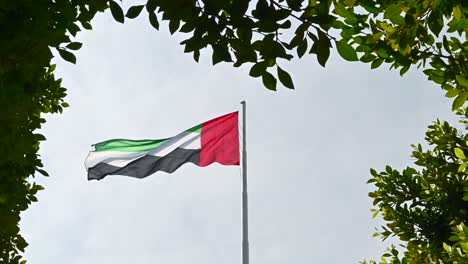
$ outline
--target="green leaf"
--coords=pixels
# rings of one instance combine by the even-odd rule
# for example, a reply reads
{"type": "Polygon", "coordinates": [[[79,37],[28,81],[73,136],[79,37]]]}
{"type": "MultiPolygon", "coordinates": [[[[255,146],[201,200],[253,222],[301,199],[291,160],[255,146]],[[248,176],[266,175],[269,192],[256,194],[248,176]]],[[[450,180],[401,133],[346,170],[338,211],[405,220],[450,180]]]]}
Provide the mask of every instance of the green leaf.
{"type": "Polygon", "coordinates": [[[467,88],[468,88],[468,80],[462,76],[458,75],[456,77],[457,83],[467,88]]]}
{"type": "Polygon", "coordinates": [[[278,66],[277,65],[277,69],[278,77],[281,83],[286,87],[292,89],[294,89],[294,85],[291,77],[288,72],[285,71],[278,66]]]}
{"type": "Polygon", "coordinates": [[[384,13],[384,18],[387,19],[391,19],[396,16],[398,16],[401,12],[401,4],[397,4],[399,3],[395,4],[394,4],[387,7],[384,13]]]}
{"type": "Polygon", "coordinates": [[[323,32],[320,30],[318,33],[317,52],[317,59],[320,65],[324,67],[325,67],[327,61],[328,61],[330,54],[330,48],[331,44],[329,39],[327,35],[323,32]]]}
{"type": "Polygon", "coordinates": [[[452,105],[452,111],[454,111],[460,108],[465,103],[468,98],[468,92],[464,92],[460,94],[455,98],[455,99],[452,105]]]}
{"type": "Polygon", "coordinates": [[[407,74],[407,72],[410,68],[410,66],[404,66],[400,71],[400,76],[403,76],[406,72],[407,74]]]}
{"type": "Polygon", "coordinates": [[[169,29],[171,34],[174,34],[178,29],[180,25],[180,20],[176,19],[174,19],[169,22],[169,29]]]}
{"type": "Polygon", "coordinates": [[[241,40],[247,43],[250,43],[252,39],[252,30],[249,28],[247,28],[241,27],[237,29],[237,35],[239,38],[241,40]]]}
{"type": "Polygon", "coordinates": [[[146,8],[149,13],[153,13],[156,9],[157,5],[157,0],[148,0],[146,6],[146,8]]]}
{"type": "Polygon", "coordinates": [[[354,6],[357,0],[344,0],[344,2],[347,6],[351,7],[354,6]]]}
{"type": "Polygon", "coordinates": [[[371,44],[375,44],[376,43],[381,39],[384,34],[384,32],[380,31],[379,31],[368,38],[367,43],[371,44]]]}
{"type": "MultiPolygon", "coordinates": [[[[326,17],[329,13],[329,7],[330,9],[329,3],[332,1],[326,0],[322,1],[321,0],[317,7],[317,15],[320,17],[326,17]]],[[[295,0],[301,2],[303,1],[297,0],[295,0]]]]}
{"type": "Polygon", "coordinates": [[[217,45],[213,45],[212,48],[213,48],[212,61],[213,65],[223,61],[227,62],[231,62],[232,61],[231,54],[230,54],[227,46],[217,45]]]}
{"type": "Polygon", "coordinates": [[[184,33],[188,33],[194,30],[196,25],[196,24],[192,22],[188,22],[186,23],[181,27],[179,31],[184,33]]]}
{"type": "MultiPolygon", "coordinates": [[[[406,14],[404,18],[404,23],[406,23],[406,25],[414,25],[416,23],[416,19],[413,14],[407,13],[406,14]]],[[[402,22],[398,24],[403,24],[402,22]]]]}
{"type": "Polygon", "coordinates": [[[339,2],[335,4],[335,7],[334,12],[340,16],[346,19],[354,19],[354,14],[348,11],[344,5],[339,2]]]}
{"type": "Polygon", "coordinates": [[[65,50],[66,49],[60,49],[59,47],[58,51],[60,56],[65,60],[74,64],[76,63],[76,58],[74,54],[70,52],[65,50]]]}
{"type": "Polygon", "coordinates": [[[124,23],[124,14],[122,9],[115,1],[111,0],[110,3],[110,8],[112,15],[117,22],[124,23]]]}
{"type": "Polygon", "coordinates": [[[387,165],[386,164],[385,170],[389,175],[392,174],[393,170],[393,168],[391,166],[387,165]]]}
{"type": "Polygon", "coordinates": [[[451,53],[451,49],[447,38],[444,34],[442,41],[444,49],[449,53],[451,53]]]}
{"type": "Polygon", "coordinates": [[[72,42],[67,45],[65,46],[69,49],[74,50],[78,50],[82,47],[82,43],[78,42],[72,42]]]}
{"type": "Polygon", "coordinates": [[[149,19],[150,23],[153,27],[154,28],[157,30],[159,30],[159,22],[157,16],[154,12],[150,12],[149,15],[149,19]]]}
{"type": "Polygon", "coordinates": [[[37,171],[38,172],[44,176],[49,177],[49,174],[44,170],[40,169],[36,169],[37,171]]]}
{"type": "Polygon", "coordinates": [[[468,162],[464,162],[466,163],[461,164],[458,169],[458,172],[464,172],[466,169],[468,165],[468,162]]]}
{"type": "Polygon", "coordinates": [[[459,21],[460,20],[462,15],[462,11],[460,7],[460,6],[457,5],[453,7],[453,13],[455,20],[459,21]]]}
{"type": "MultiPolygon", "coordinates": [[[[24,250],[28,245],[28,243],[23,239],[25,238],[19,237],[16,241],[16,245],[18,249],[22,252],[24,252],[24,250]]],[[[36,197],[33,196],[29,198],[32,198],[31,201],[37,201],[36,197]]]]}
{"type": "Polygon", "coordinates": [[[454,97],[460,93],[460,90],[459,90],[455,88],[454,88],[450,90],[444,95],[449,98],[453,98],[454,97]]]}
{"type": "Polygon", "coordinates": [[[372,54],[368,53],[370,54],[367,54],[363,55],[360,59],[361,62],[368,63],[374,61],[376,58],[376,56],[372,54]]]}
{"type": "Polygon", "coordinates": [[[70,23],[67,29],[70,33],[72,36],[76,36],[77,32],[81,30],[75,23],[71,23],[71,25],[70,23]]]}
{"type": "Polygon", "coordinates": [[[307,50],[307,48],[308,44],[307,39],[303,39],[300,43],[297,48],[297,53],[299,58],[300,58],[304,55],[307,50]]]}
{"type": "Polygon", "coordinates": [[[468,242],[461,242],[459,243],[462,249],[465,253],[468,252],[468,242]]]}
{"type": "Polygon", "coordinates": [[[287,29],[291,27],[292,24],[290,20],[286,20],[285,22],[279,25],[279,28],[287,29]]]}
{"type": "Polygon", "coordinates": [[[36,192],[39,191],[46,189],[42,186],[37,184],[35,184],[34,183],[33,188],[36,192]]]}
{"type": "Polygon", "coordinates": [[[452,251],[451,247],[444,242],[443,245],[443,247],[445,250],[446,251],[449,253],[452,251]]]}
{"type": "Polygon", "coordinates": [[[249,75],[253,77],[259,77],[263,75],[266,71],[267,67],[267,64],[264,60],[253,65],[250,70],[249,75]]]}
{"type": "Polygon", "coordinates": [[[465,155],[464,154],[463,150],[462,150],[459,148],[454,148],[455,156],[460,159],[462,160],[466,159],[465,155]]]}
{"type": "Polygon", "coordinates": [[[339,40],[341,41],[336,42],[337,49],[342,58],[348,61],[357,61],[358,59],[357,53],[356,52],[354,48],[344,40],[339,40]]]}
{"type": "Polygon", "coordinates": [[[387,49],[382,48],[382,49],[377,50],[377,53],[380,57],[385,59],[389,57],[390,56],[387,49]]]}
{"type": "Polygon", "coordinates": [[[92,30],[92,27],[90,23],[85,21],[83,22],[82,20],[81,24],[83,27],[84,28],[88,30],[92,30]]]}
{"type": "Polygon", "coordinates": [[[194,60],[197,62],[199,62],[200,52],[200,50],[196,49],[198,50],[194,50],[193,53],[194,60]]]}
{"type": "Polygon", "coordinates": [[[371,63],[371,69],[374,69],[380,67],[384,61],[384,59],[380,58],[379,58],[375,60],[371,63]]]}
{"type": "Polygon", "coordinates": [[[441,31],[444,25],[443,17],[441,12],[439,12],[433,11],[435,12],[431,12],[427,19],[430,31],[431,30],[437,37],[441,31]]]}
{"type": "Polygon", "coordinates": [[[126,18],[127,17],[131,19],[135,18],[140,14],[144,7],[144,5],[136,5],[138,6],[133,6],[129,8],[126,14],[126,18]]]}
{"type": "Polygon", "coordinates": [[[44,135],[40,134],[34,134],[34,138],[39,141],[45,141],[46,139],[46,137],[44,135]]]}
{"type": "Polygon", "coordinates": [[[277,80],[276,79],[273,75],[268,72],[264,72],[262,76],[262,80],[265,87],[269,89],[269,90],[276,91],[277,80]]]}
{"type": "Polygon", "coordinates": [[[291,9],[294,10],[300,10],[302,3],[302,1],[300,0],[286,0],[286,2],[291,9]]]}

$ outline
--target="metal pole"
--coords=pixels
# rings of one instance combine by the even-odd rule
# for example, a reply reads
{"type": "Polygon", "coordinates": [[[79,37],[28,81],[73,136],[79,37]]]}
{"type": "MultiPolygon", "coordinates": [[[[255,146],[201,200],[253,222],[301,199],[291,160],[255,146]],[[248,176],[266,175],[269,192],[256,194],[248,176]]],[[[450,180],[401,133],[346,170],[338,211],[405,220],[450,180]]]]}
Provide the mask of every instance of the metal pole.
{"type": "Polygon", "coordinates": [[[242,107],[242,171],[243,183],[242,188],[243,186],[242,195],[242,217],[243,215],[242,222],[243,231],[242,250],[242,264],[249,264],[249,253],[248,230],[248,206],[247,183],[247,165],[246,142],[246,101],[241,101],[242,107]]]}

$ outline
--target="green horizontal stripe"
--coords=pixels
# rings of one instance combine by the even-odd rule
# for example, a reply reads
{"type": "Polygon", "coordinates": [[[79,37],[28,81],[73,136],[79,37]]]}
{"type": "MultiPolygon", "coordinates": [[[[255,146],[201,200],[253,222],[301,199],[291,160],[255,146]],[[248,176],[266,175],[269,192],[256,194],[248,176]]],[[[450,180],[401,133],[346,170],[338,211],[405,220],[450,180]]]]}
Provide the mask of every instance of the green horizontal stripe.
{"type": "Polygon", "coordinates": [[[203,124],[204,123],[200,124],[189,129],[186,131],[197,133],[201,133],[203,124]]]}
{"type": "Polygon", "coordinates": [[[98,143],[94,145],[96,151],[116,151],[137,152],[147,151],[158,147],[168,139],[150,140],[140,140],[118,139],[110,140],[98,143]]]}
{"type": "MultiPolygon", "coordinates": [[[[114,139],[98,143],[94,145],[96,151],[115,151],[136,152],[149,151],[161,145],[170,138],[165,139],[149,140],[140,140],[118,139],[114,139]]],[[[186,132],[201,133],[203,124],[198,125],[186,130],[186,132]]]]}

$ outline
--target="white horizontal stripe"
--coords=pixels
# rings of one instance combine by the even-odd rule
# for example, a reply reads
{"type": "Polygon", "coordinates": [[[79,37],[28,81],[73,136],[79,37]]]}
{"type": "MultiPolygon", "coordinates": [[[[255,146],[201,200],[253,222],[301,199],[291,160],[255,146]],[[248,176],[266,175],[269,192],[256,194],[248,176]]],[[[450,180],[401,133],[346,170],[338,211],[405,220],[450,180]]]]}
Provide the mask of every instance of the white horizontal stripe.
{"type": "Polygon", "coordinates": [[[101,162],[111,163],[112,161],[125,160],[132,160],[140,157],[145,155],[150,151],[140,152],[133,152],[111,151],[91,151],[88,156],[85,162],[85,165],[87,169],[93,167],[97,164],[101,162]]]}
{"type": "Polygon", "coordinates": [[[156,148],[148,151],[140,152],[109,151],[91,151],[88,156],[85,162],[86,169],[93,167],[99,163],[104,162],[114,166],[122,167],[126,165],[134,160],[147,155],[159,156],[161,157],[166,155],[171,152],[177,148],[190,149],[201,149],[201,134],[187,131],[185,131],[174,137],[168,140],[156,148]]]}

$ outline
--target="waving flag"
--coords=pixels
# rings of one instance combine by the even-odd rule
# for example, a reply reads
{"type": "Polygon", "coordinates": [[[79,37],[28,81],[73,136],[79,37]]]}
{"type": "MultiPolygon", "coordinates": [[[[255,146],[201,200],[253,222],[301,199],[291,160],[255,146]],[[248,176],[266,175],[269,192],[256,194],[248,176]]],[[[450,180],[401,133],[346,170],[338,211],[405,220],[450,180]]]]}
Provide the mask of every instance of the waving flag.
{"type": "Polygon", "coordinates": [[[98,143],[94,145],[95,150],[90,152],[84,163],[88,172],[88,180],[99,180],[109,175],[122,175],[139,178],[144,178],[158,171],[172,173],[184,164],[189,162],[201,167],[207,166],[215,162],[225,165],[240,165],[238,112],[234,112],[206,122],[191,128],[173,137],[164,139],[144,140],[114,139],[98,143]]]}

